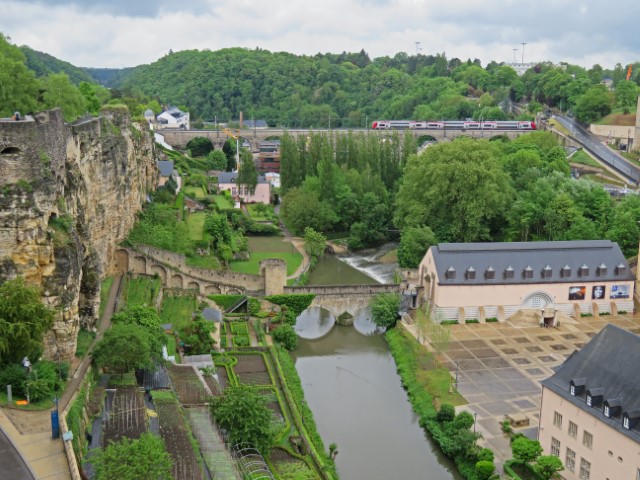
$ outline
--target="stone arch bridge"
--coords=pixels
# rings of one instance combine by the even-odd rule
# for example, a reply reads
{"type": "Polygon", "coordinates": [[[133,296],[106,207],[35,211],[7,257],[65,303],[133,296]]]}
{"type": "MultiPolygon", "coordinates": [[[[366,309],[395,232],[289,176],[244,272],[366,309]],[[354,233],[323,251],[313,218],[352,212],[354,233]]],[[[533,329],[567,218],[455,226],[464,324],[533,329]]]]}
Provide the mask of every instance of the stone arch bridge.
{"type": "Polygon", "coordinates": [[[368,307],[372,298],[376,295],[382,293],[401,293],[401,286],[396,284],[374,284],[372,285],[348,285],[316,286],[294,287],[284,287],[284,293],[289,294],[314,294],[315,296],[310,306],[321,307],[329,311],[336,319],[346,312],[352,316],[355,317],[360,310],[368,307]]]}

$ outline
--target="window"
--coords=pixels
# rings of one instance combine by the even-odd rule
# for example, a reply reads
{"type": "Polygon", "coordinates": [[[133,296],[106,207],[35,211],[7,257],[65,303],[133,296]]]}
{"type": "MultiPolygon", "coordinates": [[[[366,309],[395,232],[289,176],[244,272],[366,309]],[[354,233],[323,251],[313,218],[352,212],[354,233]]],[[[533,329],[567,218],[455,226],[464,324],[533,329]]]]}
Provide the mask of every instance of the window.
{"type": "Polygon", "coordinates": [[[575,470],[575,461],[576,455],[575,451],[574,451],[569,448],[567,448],[566,453],[565,465],[566,469],[572,472],[576,471],[575,470]]]}
{"type": "Polygon", "coordinates": [[[587,395],[586,398],[586,403],[588,406],[592,406],[592,399],[591,395],[587,395]]]}
{"type": "Polygon", "coordinates": [[[570,386],[570,391],[571,395],[575,396],[575,386],[573,385],[570,386]]]}
{"type": "Polygon", "coordinates": [[[593,435],[589,432],[585,430],[583,433],[583,445],[584,445],[589,448],[592,448],[593,442],[593,435]]]}
{"type": "Polygon", "coordinates": [[[553,423],[554,425],[560,428],[562,427],[562,416],[560,413],[556,412],[554,412],[554,416],[553,423]]]}
{"type": "Polygon", "coordinates": [[[583,458],[581,458],[580,468],[579,479],[582,480],[590,480],[590,466],[591,466],[590,462],[589,462],[583,458]]]}
{"type": "Polygon", "coordinates": [[[610,417],[610,409],[608,405],[604,405],[604,412],[603,412],[606,417],[610,417]]]}
{"type": "Polygon", "coordinates": [[[560,456],[560,441],[552,436],[551,443],[551,455],[558,457],[560,456]]]}
{"type": "Polygon", "coordinates": [[[627,429],[630,429],[630,425],[629,418],[628,416],[624,416],[623,421],[623,427],[627,429]]]}
{"type": "Polygon", "coordinates": [[[570,421],[569,422],[568,433],[570,437],[576,438],[577,436],[578,426],[574,422],[570,421]]]}

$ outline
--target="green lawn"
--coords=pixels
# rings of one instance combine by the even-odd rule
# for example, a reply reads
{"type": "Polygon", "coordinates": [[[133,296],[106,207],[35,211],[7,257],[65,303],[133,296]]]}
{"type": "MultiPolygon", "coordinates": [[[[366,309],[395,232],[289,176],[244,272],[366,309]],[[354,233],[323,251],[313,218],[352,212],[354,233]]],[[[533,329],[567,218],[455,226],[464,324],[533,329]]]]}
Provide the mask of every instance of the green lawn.
{"type": "Polygon", "coordinates": [[[202,212],[197,212],[195,213],[191,213],[187,215],[186,222],[188,228],[189,234],[189,238],[195,241],[203,240],[203,233],[204,223],[208,213],[202,212]]]}
{"type": "Polygon", "coordinates": [[[252,219],[259,222],[269,221],[275,218],[275,214],[273,212],[273,207],[267,205],[267,211],[261,214],[258,210],[264,207],[257,207],[263,204],[247,204],[246,206],[252,219]]]}
{"type": "Polygon", "coordinates": [[[221,268],[220,260],[214,255],[204,256],[195,255],[193,256],[189,256],[186,261],[187,265],[197,267],[210,269],[217,270],[221,268]]]}
{"type": "Polygon", "coordinates": [[[297,252],[290,242],[283,241],[283,237],[279,236],[249,236],[248,239],[249,252],[270,252],[293,253],[297,252]]]}
{"type": "Polygon", "coordinates": [[[220,210],[233,209],[233,205],[229,197],[228,197],[224,195],[214,195],[213,198],[216,205],[220,210]]]}
{"type": "Polygon", "coordinates": [[[635,119],[636,107],[631,108],[628,114],[624,114],[624,110],[620,107],[613,109],[611,113],[594,123],[602,125],[610,125],[635,126],[635,119]]]}
{"type": "Polygon", "coordinates": [[[126,306],[142,305],[154,306],[155,300],[162,286],[160,278],[150,277],[145,277],[141,276],[136,278],[129,277],[126,281],[125,294],[126,306]]]}
{"type": "Polygon", "coordinates": [[[83,358],[88,349],[92,343],[95,337],[96,333],[84,329],[80,329],[78,335],[77,342],[76,357],[83,358]]]}
{"type": "Polygon", "coordinates": [[[99,312],[99,320],[102,317],[106,303],[108,299],[114,279],[114,277],[107,277],[102,281],[101,288],[99,312]]]}
{"type": "Polygon", "coordinates": [[[197,200],[201,200],[206,198],[206,193],[203,189],[202,187],[192,186],[188,186],[183,189],[186,195],[197,200]]]}
{"type": "Polygon", "coordinates": [[[161,320],[163,324],[169,323],[173,324],[173,330],[177,331],[191,322],[192,318],[192,314],[196,309],[196,302],[194,297],[190,296],[165,296],[162,305],[162,309],[160,313],[161,320]]]}
{"type": "Polygon", "coordinates": [[[167,353],[169,356],[173,355],[177,355],[177,351],[176,340],[175,336],[172,334],[165,334],[165,341],[167,348],[167,353]]]}
{"type": "Polygon", "coordinates": [[[249,261],[236,261],[230,262],[230,269],[235,272],[259,275],[259,262],[262,260],[272,258],[279,258],[285,260],[287,264],[287,275],[291,275],[294,274],[301,264],[303,259],[302,255],[295,250],[295,254],[279,252],[251,252],[249,261]]]}
{"type": "Polygon", "coordinates": [[[603,168],[601,164],[600,164],[588,154],[583,150],[579,150],[573,155],[569,158],[569,162],[577,163],[590,166],[596,167],[603,168]]]}

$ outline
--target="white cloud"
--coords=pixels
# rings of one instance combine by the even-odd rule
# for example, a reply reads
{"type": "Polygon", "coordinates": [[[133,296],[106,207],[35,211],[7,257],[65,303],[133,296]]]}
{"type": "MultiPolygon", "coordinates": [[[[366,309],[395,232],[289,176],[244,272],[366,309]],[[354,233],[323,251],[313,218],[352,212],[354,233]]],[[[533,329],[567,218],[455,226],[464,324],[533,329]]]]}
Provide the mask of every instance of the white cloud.
{"type": "Polygon", "coordinates": [[[103,0],[88,2],[77,0],[0,0],[0,31],[11,37],[14,43],[28,45],[79,66],[120,67],[152,62],[171,50],[237,47],[256,48],[312,55],[319,52],[358,51],[363,48],[373,57],[395,54],[400,51],[415,53],[415,41],[420,41],[424,55],[445,51],[448,57],[480,58],[485,64],[491,60],[512,61],[514,48],[519,48],[516,57],[521,60],[521,42],[526,42],[524,61],[566,61],[587,66],[597,63],[609,67],[618,62],[625,64],[640,59],[640,34],[634,23],[640,15],[639,3],[629,0],[619,0],[613,9],[610,3],[594,0],[578,3],[568,0],[540,0],[533,2],[487,0],[483,2],[464,0],[445,2],[432,0],[301,0],[294,2],[282,0],[237,0],[232,2],[216,0],[175,1],[171,0],[103,0]]]}

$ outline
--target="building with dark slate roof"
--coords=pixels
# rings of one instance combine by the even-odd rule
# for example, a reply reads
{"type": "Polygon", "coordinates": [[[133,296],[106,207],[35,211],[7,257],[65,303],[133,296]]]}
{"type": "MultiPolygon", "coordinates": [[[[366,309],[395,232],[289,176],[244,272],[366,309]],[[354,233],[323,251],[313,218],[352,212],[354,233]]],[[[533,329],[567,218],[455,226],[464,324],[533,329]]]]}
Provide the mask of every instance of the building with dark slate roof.
{"type": "Polygon", "coordinates": [[[638,374],[640,367],[640,336],[615,326],[609,323],[579,351],[570,356],[557,370],[555,374],[542,382],[542,394],[539,439],[546,454],[556,455],[562,460],[566,469],[561,473],[566,480],[581,479],[640,479],[640,385],[638,374]]]}
{"type": "Polygon", "coordinates": [[[635,278],[618,245],[608,240],[590,241],[475,243],[459,243],[439,244],[430,248],[419,266],[419,276],[425,300],[431,305],[433,318],[458,320],[495,318],[505,320],[519,310],[532,309],[539,311],[545,308],[575,316],[585,313],[633,311],[633,291],[635,278]]]}

